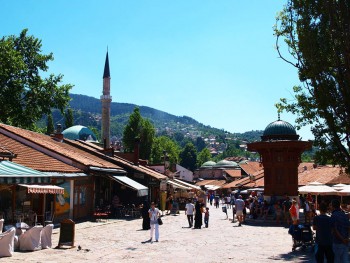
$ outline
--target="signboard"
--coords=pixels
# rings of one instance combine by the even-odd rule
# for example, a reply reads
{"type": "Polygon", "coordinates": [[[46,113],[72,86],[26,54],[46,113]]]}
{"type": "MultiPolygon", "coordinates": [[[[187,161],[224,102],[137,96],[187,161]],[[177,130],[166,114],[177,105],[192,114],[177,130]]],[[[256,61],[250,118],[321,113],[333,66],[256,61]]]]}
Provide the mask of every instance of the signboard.
{"type": "Polygon", "coordinates": [[[68,219],[63,219],[65,220],[61,221],[60,231],[60,235],[59,240],[58,247],[64,246],[69,246],[74,247],[75,229],[75,224],[72,220],[68,219]]]}
{"type": "Polygon", "coordinates": [[[64,188],[64,194],[57,194],[55,198],[56,198],[55,207],[55,214],[58,215],[69,213],[70,207],[70,182],[68,181],[63,184],[62,184],[59,186],[64,188]]]}

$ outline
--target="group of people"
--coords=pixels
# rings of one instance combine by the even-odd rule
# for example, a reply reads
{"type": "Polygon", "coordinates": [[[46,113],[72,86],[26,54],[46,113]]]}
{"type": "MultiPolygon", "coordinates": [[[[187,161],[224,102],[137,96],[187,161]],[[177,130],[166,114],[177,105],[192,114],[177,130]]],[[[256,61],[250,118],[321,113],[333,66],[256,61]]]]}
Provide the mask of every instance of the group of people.
{"type": "Polygon", "coordinates": [[[349,241],[349,232],[350,228],[349,217],[347,213],[341,209],[339,200],[332,200],[330,205],[322,201],[319,206],[320,215],[315,216],[313,219],[312,226],[316,233],[316,238],[315,257],[317,262],[324,262],[324,258],[325,256],[328,262],[345,263],[349,262],[349,257],[348,253],[349,249],[348,245],[349,241]]]}
{"type": "Polygon", "coordinates": [[[204,223],[206,228],[208,228],[209,224],[209,207],[205,207],[205,205],[197,200],[195,203],[195,205],[193,204],[191,199],[188,199],[185,208],[185,214],[187,217],[189,225],[189,228],[193,228],[191,227],[194,226],[194,229],[201,229],[201,228],[203,224],[203,213],[204,215],[204,223]],[[193,223],[194,220],[194,225],[193,223]]]}

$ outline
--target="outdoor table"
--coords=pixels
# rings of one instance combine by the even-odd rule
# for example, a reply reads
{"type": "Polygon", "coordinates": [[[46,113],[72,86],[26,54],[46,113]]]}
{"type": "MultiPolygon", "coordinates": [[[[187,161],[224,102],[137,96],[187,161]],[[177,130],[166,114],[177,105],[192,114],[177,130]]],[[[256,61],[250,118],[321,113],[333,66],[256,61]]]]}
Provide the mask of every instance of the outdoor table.
{"type": "Polygon", "coordinates": [[[20,222],[15,224],[16,230],[16,235],[18,236],[22,234],[27,230],[30,229],[29,225],[23,222],[20,222]]]}
{"type": "Polygon", "coordinates": [[[20,223],[16,223],[15,227],[18,229],[26,230],[30,228],[29,225],[23,222],[18,222],[20,223]]]}

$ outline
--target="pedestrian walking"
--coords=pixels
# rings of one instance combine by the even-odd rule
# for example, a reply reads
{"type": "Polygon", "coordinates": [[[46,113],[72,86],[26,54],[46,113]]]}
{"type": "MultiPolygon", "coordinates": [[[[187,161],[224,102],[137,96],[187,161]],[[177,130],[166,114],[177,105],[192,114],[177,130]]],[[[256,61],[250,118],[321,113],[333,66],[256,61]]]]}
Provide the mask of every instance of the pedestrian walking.
{"type": "Polygon", "coordinates": [[[185,215],[187,215],[188,223],[189,223],[189,227],[190,229],[193,225],[193,216],[195,208],[192,202],[191,203],[191,199],[188,199],[187,202],[185,209],[185,215]]]}
{"type": "Polygon", "coordinates": [[[158,219],[160,216],[161,215],[159,209],[155,207],[155,203],[153,201],[151,204],[151,208],[149,209],[150,227],[150,240],[148,241],[152,241],[153,239],[153,234],[155,231],[155,239],[157,243],[159,240],[159,228],[158,219]]]}
{"type": "Polygon", "coordinates": [[[206,207],[205,216],[204,214],[204,219],[205,227],[208,228],[209,218],[209,207],[206,207]]]}
{"type": "Polygon", "coordinates": [[[239,195],[235,202],[236,214],[237,218],[239,223],[238,226],[242,226],[241,225],[243,221],[243,210],[245,207],[245,203],[242,199],[242,197],[243,196],[239,195]]]}
{"type": "Polygon", "coordinates": [[[218,208],[219,208],[220,197],[219,196],[215,196],[215,207],[218,208]]]}
{"type": "Polygon", "coordinates": [[[339,201],[335,199],[331,203],[332,209],[332,213],[331,217],[334,222],[333,241],[334,263],[348,263],[349,261],[348,249],[349,235],[349,229],[350,225],[348,216],[341,210],[339,201]]]}
{"type": "Polygon", "coordinates": [[[149,230],[150,228],[150,222],[149,211],[150,207],[148,202],[146,199],[143,203],[141,210],[142,218],[143,218],[142,227],[143,230],[149,230]]]}
{"type": "Polygon", "coordinates": [[[320,215],[315,217],[313,220],[313,224],[312,226],[316,233],[315,260],[316,258],[317,263],[324,263],[324,257],[325,255],[328,263],[334,262],[334,255],[332,245],[332,232],[334,228],[334,222],[330,216],[326,215],[328,206],[323,201],[320,205],[320,215]]]}
{"type": "Polygon", "coordinates": [[[212,206],[214,198],[214,194],[212,193],[211,192],[210,199],[210,205],[212,206]]]}
{"type": "Polygon", "coordinates": [[[195,207],[195,216],[194,221],[195,219],[194,228],[197,229],[201,229],[202,223],[203,223],[202,216],[202,212],[201,205],[199,201],[197,201],[195,207]]]}

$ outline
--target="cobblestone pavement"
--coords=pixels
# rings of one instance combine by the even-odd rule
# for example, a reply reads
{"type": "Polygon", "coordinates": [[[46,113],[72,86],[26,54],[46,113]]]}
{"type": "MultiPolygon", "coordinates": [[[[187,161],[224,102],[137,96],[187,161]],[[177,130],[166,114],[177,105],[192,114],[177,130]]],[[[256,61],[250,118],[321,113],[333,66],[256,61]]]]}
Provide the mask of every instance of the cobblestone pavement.
{"type": "MultiPolygon", "coordinates": [[[[313,255],[310,249],[292,251],[292,237],[287,233],[288,229],[282,226],[274,226],[270,224],[259,223],[242,225],[241,227],[227,219],[221,208],[217,209],[211,206],[209,228],[195,229],[189,229],[186,216],[183,211],[178,215],[166,215],[162,218],[164,223],[160,228],[160,237],[159,242],[145,242],[149,237],[149,231],[141,231],[142,219],[126,220],[111,219],[106,222],[86,222],[76,224],[75,239],[76,248],[62,249],[49,249],[32,252],[15,252],[12,258],[1,258],[0,262],[133,262],[218,262],[279,262],[283,261],[296,262],[313,262],[313,255]]],[[[53,230],[53,246],[58,245],[59,233],[59,228],[53,230]]],[[[228,213],[232,216],[229,208],[228,213]]]]}

